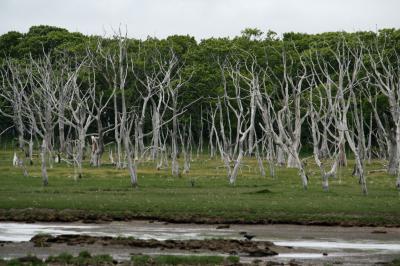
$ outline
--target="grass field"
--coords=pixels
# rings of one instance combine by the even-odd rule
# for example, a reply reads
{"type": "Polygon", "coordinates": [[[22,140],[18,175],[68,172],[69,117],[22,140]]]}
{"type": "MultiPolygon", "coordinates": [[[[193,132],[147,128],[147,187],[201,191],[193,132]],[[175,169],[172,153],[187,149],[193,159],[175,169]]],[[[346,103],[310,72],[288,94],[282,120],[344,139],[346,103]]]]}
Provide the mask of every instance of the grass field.
{"type": "MultiPolygon", "coordinates": [[[[395,178],[383,172],[368,173],[367,179],[369,192],[368,196],[363,196],[356,177],[351,176],[352,164],[351,160],[349,167],[341,170],[340,176],[330,181],[330,192],[322,191],[319,172],[309,158],[307,168],[310,179],[308,191],[303,190],[296,169],[277,168],[277,175],[275,179],[260,176],[254,159],[247,158],[235,186],[230,186],[226,177],[226,172],[219,158],[210,159],[205,156],[194,158],[190,174],[172,178],[169,169],[156,171],[153,162],[140,163],[138,166],[139,188],[135,189],[131,188],[127,170],[117,170],[110,166],[95,168],[85,165],[83,178],[75,182],[73,176],[73,168],[63,164],[57,164],[53,169],[49,169],[49,186],[43,188],[40,175],[40,165],[29,166],[30,177],[23,177],[21,169],[12,167],[12,152],[0,152],[0,210],[32,208],[32,213],[37,209],[51,209],[60,210],[64,209],[81,210],[112,215],[128,214],[139,217],[156,217],[163,219],[182,217],[207,218],[225,220],[238,220],[244,222],[251,222],[264,220],[289,223],[310,222],[348,223],[353,224],[400,225],[400,195],[394,186],[395,178]],[[191,180],[195,180],[195,186],[191,187],[191,180]]],[[[367,171],[384,168],[381,162],[374,162],[367,166],[367,171]]]]}
{"type": "MultiPolygon", "coordinates": [[[[128,262],[117,264],[120,265],[124,265],[141,266],[146,265],[161,266],[166,265],[170,266],[177,265],[194,265],[198,266],[203,265],[234,265],[239,262],[239,257],[231,256],[225,258],[221,256],[202,256],[196,255],[192,256],[188,255],[158,255],[154,256],[142,255],[135,255],[131,257],[130,263],[128,262]]],[[[34,266],[57,265],[93,265],[100,266],[115,265],[116,263],[111,256],[106,254],[102,255],[92,255],[86,251],[81,251],[78,256],[74,256],[68,253],[62,253],[57,256],[50,256],[44,261],[35,256],[29,255],[25,257],[11,260],[9,261],[4,261],[0,259],[0,266],[20,266],[27,265],[34,266]]]]}

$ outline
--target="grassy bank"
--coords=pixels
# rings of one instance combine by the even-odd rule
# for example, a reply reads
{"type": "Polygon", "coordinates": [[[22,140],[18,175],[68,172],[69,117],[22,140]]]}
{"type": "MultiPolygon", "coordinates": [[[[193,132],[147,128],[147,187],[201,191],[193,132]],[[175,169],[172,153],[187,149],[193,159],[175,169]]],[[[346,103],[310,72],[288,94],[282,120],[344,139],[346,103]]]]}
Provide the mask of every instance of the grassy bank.
{"type": "MultiPolygon", "coordinates": [[[[98,169],[85,166],[83,178],[75,182],[73,176],[73,168],[65,164],[60,164],[49,170],[49,187],[42,186],[38,162],[28,168],[31,177],[23,177],[21,169],[12,167],[12,152],[0,152],[0,215],[8,215],[7,219],[12,219],[12,209],[26,209],[34,217],[37,209],[52,209],[60,211],[64,209],[79,210],[89,213],[114,217],[126,215],[133,217],[169,219],[210,219],[215,221],[272,222],[305,223],[310,222],[329,223],[389,225],[400,225],[400,195],[394,186],[395,178],[381,172],[369,173],[367,177],[369,196],[363,196],[356,177],[351,176],[352,163],[335,179],[331,180],[329,192],[322,192],[319,172],[310,159],[307,166],[310,182],[308,190],[304,192],[296,169],[277,168],[277,177],[273,179],[269,177],[260,177],[255,159],[247,159],[235,186],[229,186],[225,170],[218,157],[211,160],[205,156],[193,161],[190,173],[181,177],[172,177],[169,169],[157,171],[152,162],[138,164],[139,188],[135,189],[130,187],[127,170],[115,170],[111,165],[98,169]],[[195,180],[193,188],[191,180],[195,180]]],[[[383,168],[381,161],[367,165],[367,171],[383,168]]]]}
{"type": "Polygon", "coordinates": [[[225,258],[221,256],[211,256],[167,255],[158,255],[154,256],[140,255],[131,256],[131,261],[116,262],[110,255],[92,255],[86,251],[81,251],[78,256],[74,256],[68,253],[62,253],[57,256],[51,256],[44,260],[39,259],[35,256],[29,255],[28,256],[8,261],[4,261],[0,259],[0,266],[22,266],[26,265],[33,266],[60,265],[73,265],[80,266],[93,265],[100,266],[121,265],[142,266],[147,265],[158,266],[169,265],[167,266],[180,265],[234,265],[238,265],[239,257],[231,256],[225,258]]]}

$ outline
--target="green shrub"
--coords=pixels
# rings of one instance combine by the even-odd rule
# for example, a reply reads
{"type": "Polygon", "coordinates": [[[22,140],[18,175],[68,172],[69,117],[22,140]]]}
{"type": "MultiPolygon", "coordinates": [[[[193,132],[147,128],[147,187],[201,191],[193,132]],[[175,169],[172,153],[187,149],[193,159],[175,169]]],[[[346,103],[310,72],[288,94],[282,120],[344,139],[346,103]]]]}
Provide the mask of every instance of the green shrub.
{"type": "Polygon", "coordinates": [[[151,258],[150,256],[146,255],[135,255],[131,257],[131,262],[133,262],[133,265],[144,265],[150,262],[151,258]]]}
{"type": "Polygon", "coordinates": [[[229,256],[225,259],[230,263],[239,263],[240,259],[238,256],[229,256]]]}
{"type": "Polygon", "coordinates": [[[64,252],[57,256],[49,256],[46,261],[48,263],[57,263],[72,264],[73,262],[74,257],[71,254],[64,252]]]}
{"type": "Polygon", "coordinates": [[[392,266],[400,266],[400,258],[398,259],[396,259],[392,261],[389,265],[392,266]]]}
{"type": "Polygon", "coordinates": [[[18,266],[23,265],[36,266],[42,266],[46,265],[43,261],[35,256],[31,255],[27,255],[27,256],[11,260],[6,264],[9,266],[18,266]]]}
{"type": "Polygon", "coordinates": [[[85,258],[91,258],[91,255],[88,251],[84,250],[86,251],[81,251],[78,256],[78,257],[85,258]]]}

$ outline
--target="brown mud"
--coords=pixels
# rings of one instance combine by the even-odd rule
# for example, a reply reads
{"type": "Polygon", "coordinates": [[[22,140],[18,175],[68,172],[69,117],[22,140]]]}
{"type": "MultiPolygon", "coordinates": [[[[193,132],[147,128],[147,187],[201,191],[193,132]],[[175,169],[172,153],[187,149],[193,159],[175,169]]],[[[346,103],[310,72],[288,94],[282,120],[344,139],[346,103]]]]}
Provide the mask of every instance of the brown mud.
{"type": "Polygon", "coordinates": [[[87,245],[120,246],[135,248],[156,248],[162,250],[169,249],[173,249],[189,251],[211,251],[233,255],[244,254],[251,257],[261,257],[278,255],[279,254],[270,248],[276,247],[272,242],[266,241],[251,241],[241,240],[219,239],[195,240],[169,240],[161,241],[152,239],[148,240],[137,239],[121,237],[99,237],[84,235],[61,235],[57,236],[45,235],[35,235],[30,241],[37,247],[49,247],[53,244],[65,244],[71,246],[87,245]]]}
{"type": "Polygon", "coordinates": [[[391,227],[400,227],[400,223],[391,222],[391,219],[383,219],[378,222],[372,222],[360,220],[356,218],[344,221],[338,220],[329,220],[296,218],[296,220],[286,219],[247,219],[243,218],[239,219],[234,219],[219,217],[208,217],[192,215],[175,215],[174,217],[162,216],[163,217],[141,214],[137,214],[129,212],[119,213],[100,213],[84,210],[63,209],[65,210],[28,208],[26,209],[0,209],[0,221],[5,221],[26,222],[30,223],[39,222],[76,222],[80,221],[86,223],[101,223],[113,221],[127,221],[142,220],[159,221],[171,223],[183,223],[206,224],[282,224],[305,225],[332,226],[341,226],[346,227],[359,226],[378,227],[376,226],[391,227]]]}

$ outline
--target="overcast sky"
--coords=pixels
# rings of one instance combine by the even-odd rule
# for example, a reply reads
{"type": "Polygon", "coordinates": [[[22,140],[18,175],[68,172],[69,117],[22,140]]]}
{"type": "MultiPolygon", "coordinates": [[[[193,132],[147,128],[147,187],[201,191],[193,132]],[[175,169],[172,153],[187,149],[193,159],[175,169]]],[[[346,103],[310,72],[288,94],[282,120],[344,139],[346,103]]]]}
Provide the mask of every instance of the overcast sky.
{"type": "Polygon", "coordinates": [[[161,38],[174,34],[188,34],[194,36],[199,40],[203,38],[239,35],[245,27],[256,27],[264,31],[270,29],[280,33],[292,31],[312,33],[328,31],[338,31],[377,30],[375,28],[400,27],[400,0],[0,0],[0,35],[13,29],[24,33],[33,25],[53,25],[88,34],[100,34],[109,33],[120,25],[127,26],[129,36],[137,38],[144,38],[148,36],[153,36],[161,38]]]}

